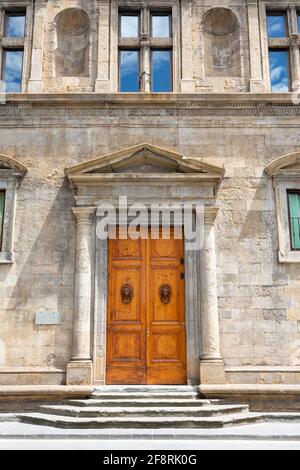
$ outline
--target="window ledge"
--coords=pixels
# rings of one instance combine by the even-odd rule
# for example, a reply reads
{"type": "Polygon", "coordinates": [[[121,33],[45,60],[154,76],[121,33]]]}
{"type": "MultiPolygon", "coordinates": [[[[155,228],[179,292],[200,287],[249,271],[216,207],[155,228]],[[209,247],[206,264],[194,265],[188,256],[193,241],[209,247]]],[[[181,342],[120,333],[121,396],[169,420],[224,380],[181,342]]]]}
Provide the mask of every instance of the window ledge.
{"type": "Polygon", "coordinates": [[[281,263],[300,263],[300,251],[290,251],[283,253],[282,254],[279,250],[278,255],[280,264],[281,263]]]}

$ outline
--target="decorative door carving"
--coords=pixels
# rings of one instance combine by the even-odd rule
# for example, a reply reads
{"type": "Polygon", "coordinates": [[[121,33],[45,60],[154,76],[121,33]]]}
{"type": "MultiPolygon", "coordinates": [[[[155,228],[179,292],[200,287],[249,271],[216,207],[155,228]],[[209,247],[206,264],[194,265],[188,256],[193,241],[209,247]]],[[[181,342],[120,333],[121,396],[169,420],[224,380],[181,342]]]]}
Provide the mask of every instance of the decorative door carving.
{"type": "Polygon", "coordinates": [[[123,240],[119,239],[109,240],[108,287],[107,355],[107,384],[186,384],[186,350],[184,284],[184,256],[183,240],[174,240],[173,235],[169,241],[161,238],[157,240],[123,240]]]}

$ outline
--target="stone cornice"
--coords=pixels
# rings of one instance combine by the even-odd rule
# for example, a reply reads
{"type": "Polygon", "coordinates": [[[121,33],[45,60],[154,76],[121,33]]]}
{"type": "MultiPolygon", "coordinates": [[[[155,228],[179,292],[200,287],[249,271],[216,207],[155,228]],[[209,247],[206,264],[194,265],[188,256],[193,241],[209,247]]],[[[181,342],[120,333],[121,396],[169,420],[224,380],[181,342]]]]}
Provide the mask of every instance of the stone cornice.
{"type": "Polygon", "coordinates": [[[169,94],[121,94],[71,93],[69,94],[14,94],[0,95],[0,110],[9,107],[18,107],[22,108],[26,107],[43,108],[51,107],[102,108],[174,108],[197,108],[245,108],[260,109],[276,107],[286,107],[300,109],[300,105],[293,104],[293,93],[277,94],[252,94],[248,93],[234,94],[202,94],[198,93],[192,94],[175,93],[169,94]]]}

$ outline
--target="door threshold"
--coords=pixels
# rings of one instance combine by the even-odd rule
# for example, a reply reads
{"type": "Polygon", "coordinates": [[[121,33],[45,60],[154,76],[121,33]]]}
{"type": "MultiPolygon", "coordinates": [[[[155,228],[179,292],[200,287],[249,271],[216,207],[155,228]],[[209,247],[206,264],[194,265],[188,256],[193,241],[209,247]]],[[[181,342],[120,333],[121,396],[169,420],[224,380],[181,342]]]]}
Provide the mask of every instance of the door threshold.
{"type": "Polygon", "coordinates": [[[97,392],[101,392],[111,390],[115,392],[118,391],[147,391],[151,392],[156,391],[160,391],[164,392],[169,391],[176,391],[180,392],[187,391],[198,391],[199,387],[198,385],[104,385],[100,386],[95,386],[94,391],[97,392]]]}

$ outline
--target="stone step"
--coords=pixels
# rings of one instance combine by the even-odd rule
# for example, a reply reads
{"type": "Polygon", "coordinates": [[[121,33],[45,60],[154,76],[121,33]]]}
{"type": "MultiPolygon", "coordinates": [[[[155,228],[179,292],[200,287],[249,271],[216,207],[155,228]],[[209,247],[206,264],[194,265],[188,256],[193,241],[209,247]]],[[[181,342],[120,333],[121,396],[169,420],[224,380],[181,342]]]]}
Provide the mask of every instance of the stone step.
{"type": "Polygon", "coordinates": [[[38,413],[34,413],[19,415],[19,418],[22,423],[73,429],[93,429],[102,428],[113,429],[117,428],[122,429],[172,429],[183,428],[187,429],[192,428],[219,428],[236,425],[249,424],[263,421],[263,415],[258,413],[249,413],[245,412],[226,416],[212,417],[133,417],[87,418],[79,418],[38,413]]]}
{"type": "Polygon", "coordinates": [[[122,407],[120,403],[118,407],[104,407],[100,409],[97,407],[90,406],[85,408],[68,405],[44,405],[40,406],[39,411],[43,413],[62,416],[68,416],[81,418],[85,417],[98,418],[132,417],[157,417],[161,416],[172,417],[207,417],[249,412],[249,407],[246,405],[226,405],[208,406],[176,407],[165,407],[161,406],[153,407],[122,407]]]}
{"type": "Polygon", "coordinates": [[[108,392],[96,393],[94,392],[91,397],[91,400],[95,399],[100,400],[98,399],[106,400],[113,399],[120,400],[127,399],[125,400],[134,399],[142,399],[146,400],[153,399],[170,399],[168,400],[177,399],[193,399],[195,400],[199,398],[198,394],[194,392],[183,392],[179,394],[170,392],[162,392],[158,393],[154,392],[129,392],[131,393],[123,392],[108,392]]]}
{"type": "Polygon", "coordinates": [[[184,399],[179,398],[169,399],[159,398],[149,399],[144,399],[134,398],[130,399],[126,398],[120,399],[88,399],[84,400],[78,399],[73,399],[65,401],[64,404],[76,406],[81,407],[93,406],[94,407],[111,407],[118,406],[127,407],[135,406],[133,407],[144,406],[153,407],[162,406],[166,407],[173,406],[179,406],[183,407],[211,405],[222,404],[224,403],[224,400],[215,399],[217,400],[199,399],[194,398],[190,399],[184,399]]]}
{"type": "Polygon", "coordinates": [[[118,385],[107,385],[95,387],[94,392],[95,394],[102,393],[132,393],[136,392],[147,393],[172,393],[176,394],[185,393],[194,393],[199,394],[198,386],[178,385],[118,385]]]}

